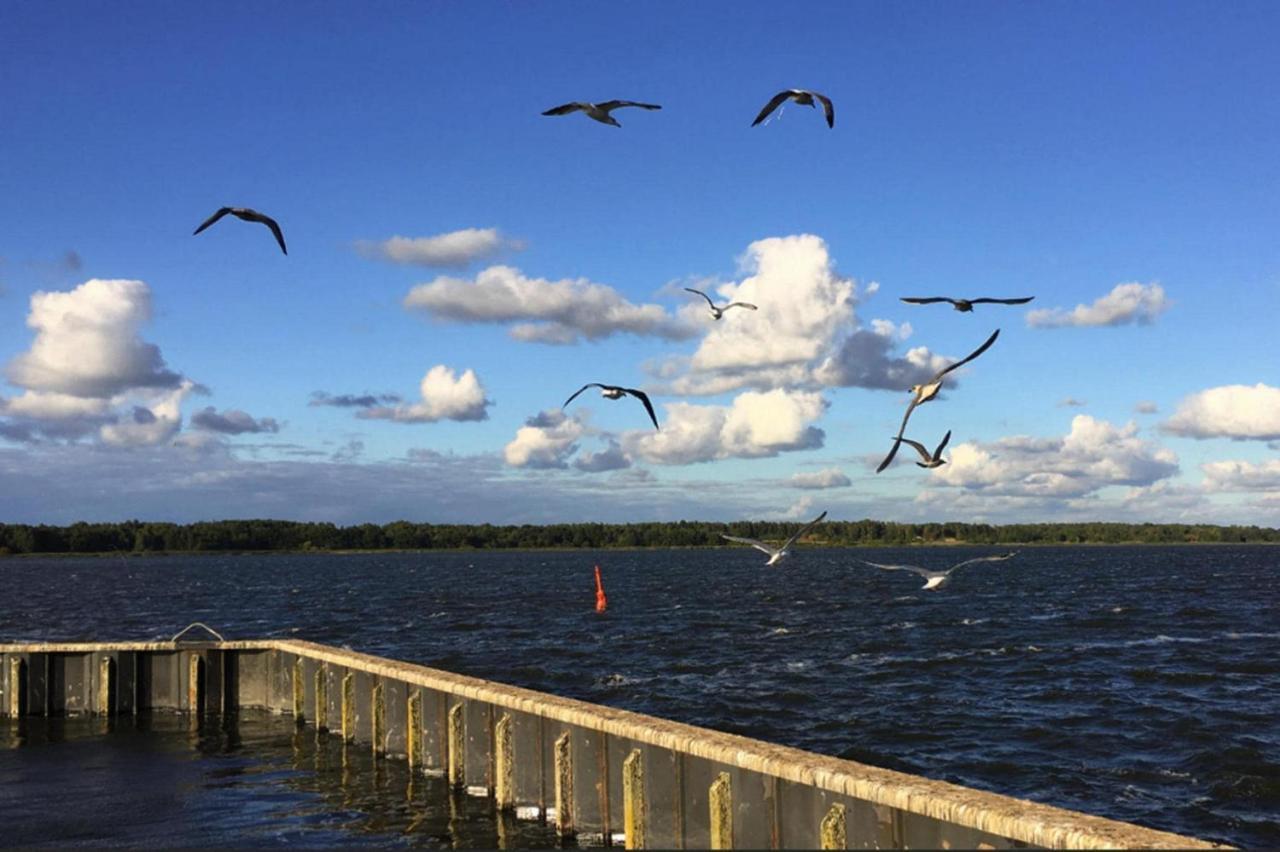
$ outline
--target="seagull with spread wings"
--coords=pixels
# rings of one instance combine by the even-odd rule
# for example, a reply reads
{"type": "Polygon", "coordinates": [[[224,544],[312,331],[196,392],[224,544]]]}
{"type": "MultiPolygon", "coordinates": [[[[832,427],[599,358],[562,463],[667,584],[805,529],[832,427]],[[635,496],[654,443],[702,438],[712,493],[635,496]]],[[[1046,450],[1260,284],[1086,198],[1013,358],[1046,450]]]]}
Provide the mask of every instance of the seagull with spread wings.
{"type": "Polygon", "coordinates": [[[929,304],[941,302],[950,302],[956,311],[963,312],[973,312],[973,305],[986,303],[995,304],[1018,305],[1025,304],[1033,300],[1034,297],[1008,298],[996,298],[984,297],[972,299],[959,299],[947,297],[900,297],[901,301],[912,304],[929,304]]]}
{"type": "Polygon", "coordinates": [[[813,91],[796,89],[788,89],[780,92],[771,99],[764,107],[750,126],[756,126],[766,119],[775,109],[785,101],[791,100],[801,105],[816,107],[815,99],[822,103],[827,123],[830,129],[834,127],[834,108],[831,100],[824,95],[813,91]]]}
{"type": "Polygon", "coordinates": [[[192,234],[197,235],[218,221],[226,215],[230,214],[242,220],[264,224],[271,230],[283,253],[287,255],[287,250],[281,228],[274,219],[250,208],[234,207],[222,207],[205,221],[192,234]]]}
{"type": "Polygon", "coordinates": [[[891,463],[903,441],[902,437],[909,418],[916,407],[935,398],[940,391],[946,374],[973,360],[985,352],[995,342],[1000,332],[998,328],[981,346],[964,358],[943,368],[926,383],[913,386],[910,390],[914,395],[903,418],[899,432],[889,453],[877,468],[875,473],[880,473],[891,463]]]}
{"type": "Polygon", "coordinates": [[[623,107],[636,107],[648,110],[658,110],[662,107],[658,105],[625,100],[613,100],[600,103],[576,102],[567,103],[544,111],[543,116],[554,116],[563,115],[577,111],[581,111],[594,120],[617,127],[621,127],[620,123],[610,115],[612,110],[623,107]]]}
{"type": "Polygon", "coordinates": [[[732,302],[719,308],[706,293],[695,289],[685,287],[684,290],[702,296],[708,303],[710,310],[710,315],[716,320],[721,319],[725,311],[733,307],[741,307],[754,311],[758,309],[756,305],[743,302],[732,302]]]}
{"type": "Polygon", "coordinates": [[[733,536],[721,533],[721,537],[728,540],[750,545],[770,556],[766,566],[772,566],[791,554],[789,548],[795,542],[826,517],[827,512],[823,511],[818,517],[804,526],[791,536],[780,547],[775,548],[761,541],[745,537],[733,536]]]}
{"type": "Polygon", "coordinates": [[[950,440],[951,434],[950,429],[931,455],[922,443],[904,437],[900,439],[902,443],[915,449],[923,461],[916,462],[917,466],[928,469],[939,467],[947,463],[942,457],[943,450],[950,440]]]}
{"type": "Polygon", "coordinates": [[[654,409],[647,395],[643,391],[617,386],[611,386],[598,383],[588,383],[570,396],[562,406],[564,408],[586,389],[592,387],[600,388],[602,397],[610,399],[618,399],[625,395],[634,396],[642,402],[656,429],[660,429],[654,409]]]}
{"type": "Polygon", "coordinates": [[[963,566],[983,562],[990,562],[1003,561],[1011,558],[1019,553],[1016,551],[1001,555],[974,558],[960,562],[943,571],[935,571],[911,565],[884,564],[861,560],[864,564],[887,570],[903,570],[915,573],[926,579],[926,583],[921,589],[928,590],[941,588],[949,582],[951,573],[963,566]]]}

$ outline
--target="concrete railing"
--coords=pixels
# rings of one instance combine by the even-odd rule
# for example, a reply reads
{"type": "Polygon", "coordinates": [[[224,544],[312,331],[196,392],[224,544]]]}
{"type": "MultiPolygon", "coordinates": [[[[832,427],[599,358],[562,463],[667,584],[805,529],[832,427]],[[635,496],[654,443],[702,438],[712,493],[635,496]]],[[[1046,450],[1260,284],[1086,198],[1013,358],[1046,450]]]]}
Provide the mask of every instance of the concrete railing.
{"type": "Polygon", "coordinates": [[[376,754],[407,759],[414,769],[445,775],[454,787],[493,798],[496,806],[523,818],[548,819],[563,833],[626,843],[628,848],[1002,848],[1033,846],[1060,848],[1215,848],[1203,841],[639,714],[303,641],[256,641],[0,645],[0,715],[119,714],[151,709],[224,714],[240,708],[265,708],[371,748],[376,754]]]}

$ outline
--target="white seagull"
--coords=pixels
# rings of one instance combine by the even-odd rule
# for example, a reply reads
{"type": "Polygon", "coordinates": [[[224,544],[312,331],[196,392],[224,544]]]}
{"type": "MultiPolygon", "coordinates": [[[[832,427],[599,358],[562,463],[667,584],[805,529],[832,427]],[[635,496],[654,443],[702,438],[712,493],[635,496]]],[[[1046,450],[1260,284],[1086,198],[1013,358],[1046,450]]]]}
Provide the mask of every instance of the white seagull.
{"type": "Polygon", "coordinates": [[[741,307],[754,311],[758,309],[756,305],[743,302],[732,302],[719,308],[706,293],[695,289],[685,287],[686,291],[700,295],[707,301],[710,309],[710,314],[713,319],[717,320],[721,319],[725,311],[733,307],[741,307]]]}
{"type": "Polygon", "coordinates": [[[883,471],[892,461],[902,442],[902,436],[909,418],[915,407],[935,398],[940,391],[945,375],[979,356],[993,344],[1001,331],[998,328],[980,347],[961,360],[951,364],[938,372],[925,384],[912,386],[909,391],[915,394],[906,411],[899,432],[889,453],[877,468],[876,473],[883,471]]]}
{"type": "Polygon", "coordinates": [[[283,253],[287,255],[287,250],[281,228],[274,219],[250,208],[234,207],[222,207],[205,221],[192,234],[197,235],[215,223],[228,214],[234,215],[242,220],[264,224],[272,231],[283,253]]]}
{"type": "Polygon", "coordinates": [[[618,399],[625,395],[634,396],[642,402],[656,429],[660,430],[654,409],[647,395],[643,391],[617,386],[611,386],[598,383],[588,383],[570,396],[562,406],[563,409],[575,398],[589,387],[597,387],[601,389],[601,396],[610,399],[618,399]]]}
{"type": "Polygon", "coordinates": [[[916,462],[917,466],[928,469],[936,468],[948,463],[942,457],[942,451],[949,442],[951,435],[950,429],[931,455],[925,447],[919,442],[901,437],[901,442],[915,449],[923,461],[916,462]]]}
{"type": "Polygon", "coordinates": [[[804,526],[784,542],[781,547],[775,548],[763,542],[750,538],[727,535],[722,533],[720,537],[732,541],[747,544],[771,556],[765,566],[771,566],[777,563],[789,555],[789,548],[793,543],[826,517],[827,512],[823,511],[818,517],[804,526]]]}
{"type": "Polygon", "coordinates": [[[861,560],[864,564],[887,570],[903,570],[915,573],[925,578],[927,583],[921,588],[927,590],[941,588],[949,582],[951,574],[957,569],[966,565],[983,562],[990,562],[1003,561],[1011,558],[1019,553],[1016,551],[1001,555],[973,558],[954,565],[943,571],[935,571],[910,565],[884,564],[861,560]]]}
{"type": "Polygon", "coordinates": [[[913,304],[928,304],[940,302],[950,302],[956,311],[963,312],[972,312],[973,305],[985,303],[995,304],[1018,305],[1025,304],[1033,301],[1034,297],[1008,298],[992,298],[986,297],[971,299],[959,299],[947,297],[900,297],[901,301],[913,304]]]}
{"type": "Polygon", "coordinates": [[[832,102],[827,96],[809,90],[787,89],[777,94],[767,103],[753,122],[751,126],[755,126],[759,124],[782,103],[789,99],[801,105],[816,106],[815,98],[822,103],[825,115],[829,128],[834,128],[834,110],[832,102]]]}
{"type": "Polygon", "coordinates": [[[649,110],[659,110],[662,106],[626,100],[612,100],[600,103],[578,102],[571,102],[543,111],[542,116],[555,116],[567,114],[576,111],[581,111],[596,121],[621,128],[620,123],[610,115],[612,110],[623,107],[637,107],[649,110]]]}

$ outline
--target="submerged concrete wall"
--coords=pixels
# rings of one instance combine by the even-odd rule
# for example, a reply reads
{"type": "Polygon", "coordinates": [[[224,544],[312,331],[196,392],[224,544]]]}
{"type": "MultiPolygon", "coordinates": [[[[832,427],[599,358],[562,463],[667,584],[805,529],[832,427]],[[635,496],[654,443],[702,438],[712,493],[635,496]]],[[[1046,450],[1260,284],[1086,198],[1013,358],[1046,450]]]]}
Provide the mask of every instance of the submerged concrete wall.
{"type": "Polygon", "coordinates": [[[1035,846],[1058,848],[1214,848],[1202,841],[702,728],[307,642],[271,641],[0,645],[0,716],[131,713],[150,709],[219,714],[243,707],[265,708],[373,749],[376,754],[405,759],[424,772],[446,775],[454,786],[525,818],[548,819],[565,834],[638,848],[1000,848],[1035,846]]]}

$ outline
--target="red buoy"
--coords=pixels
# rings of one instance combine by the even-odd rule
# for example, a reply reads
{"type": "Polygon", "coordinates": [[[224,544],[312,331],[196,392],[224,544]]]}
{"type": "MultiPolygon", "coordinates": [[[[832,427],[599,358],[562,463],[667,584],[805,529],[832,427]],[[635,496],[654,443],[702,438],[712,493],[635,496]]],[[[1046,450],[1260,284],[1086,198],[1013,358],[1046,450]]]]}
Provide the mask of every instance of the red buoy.
{"type": "Polygon", "coordinates": [[[596,612],[604,612],[607,608],[607,598],[603,587],[600,568],[597,564],[594,569],[596,589],[596,612]]]}

